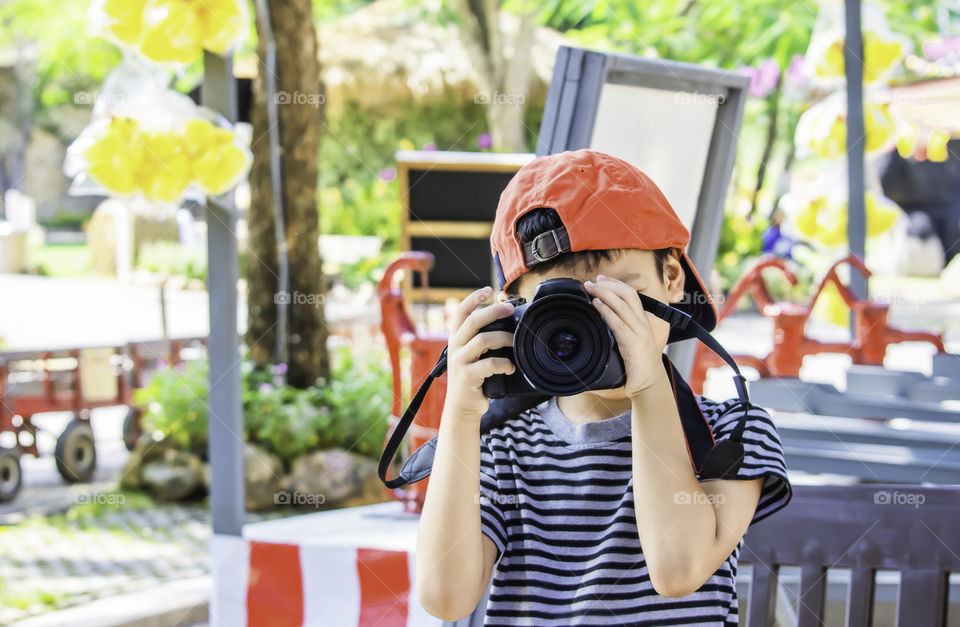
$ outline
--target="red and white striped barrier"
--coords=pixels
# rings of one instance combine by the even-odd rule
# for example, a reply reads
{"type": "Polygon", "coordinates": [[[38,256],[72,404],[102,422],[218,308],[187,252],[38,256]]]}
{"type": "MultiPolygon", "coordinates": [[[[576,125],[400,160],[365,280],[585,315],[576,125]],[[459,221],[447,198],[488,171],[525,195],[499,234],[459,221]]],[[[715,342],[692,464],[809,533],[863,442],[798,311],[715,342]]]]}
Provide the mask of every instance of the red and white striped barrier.
{"type": "Polygon", "coordinates": [[[418,516],[403,512],[402,503],[392,502],[305,515],[244,526],[243,537],[215,535],[212,541],[214,592],[211,604],[211,625],[290,627],[310,626],[355,627],[441,627],[445,622],[428,614],[419,604],[415,590],[414,553],[418,516]]]}

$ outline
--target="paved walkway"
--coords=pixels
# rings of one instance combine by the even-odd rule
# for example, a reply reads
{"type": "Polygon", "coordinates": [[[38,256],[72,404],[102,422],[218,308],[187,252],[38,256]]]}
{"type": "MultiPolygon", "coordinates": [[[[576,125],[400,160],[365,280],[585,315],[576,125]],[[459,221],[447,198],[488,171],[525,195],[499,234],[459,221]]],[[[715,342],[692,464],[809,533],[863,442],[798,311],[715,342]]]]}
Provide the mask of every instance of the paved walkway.
{"type": "MultiPolygon", "coordinates": [[[[147,589],[160,584],[209,575],[208,543],[211,535],[210,511],[206,508],[170,505],[141,510],[119,507],[115,511],[102,516],[69,520],[62,516],[45,519],[31,519],[19,524],[0,528],[0,619],[0,625],[8,625],[28,617],[114,595],[147,589]]],[[[246,522],[254,522],[287,515],[282,513],[248,514],[246,522]]]]}
{"type": "MultiPolygon", "coordinates": [[[[140,284],[125,284],[105,279],[59,278],[0,273],[0,294],[8,295],[17,306],[0,308],[0,336],[6,343],[6,350],[33,350],[47,347],[106,346],[122,345],[130,341],[152,340],[162,338],[162,330],[159,287],[140,284]]],[[[209,333],[208,297],[206,291],[167,289],[165,293],[167,330],[170,337],[202,337],[209,333]]],[[[339,291],[329,294],[325,306],[326,320],[332,324],[349,319],[379,319],[379,306],[369,286],[363,293],[352,295],[339,291]]],[[[246,297],[239,297],[238,332],[245,332],[247,319],[246,297]]]]}

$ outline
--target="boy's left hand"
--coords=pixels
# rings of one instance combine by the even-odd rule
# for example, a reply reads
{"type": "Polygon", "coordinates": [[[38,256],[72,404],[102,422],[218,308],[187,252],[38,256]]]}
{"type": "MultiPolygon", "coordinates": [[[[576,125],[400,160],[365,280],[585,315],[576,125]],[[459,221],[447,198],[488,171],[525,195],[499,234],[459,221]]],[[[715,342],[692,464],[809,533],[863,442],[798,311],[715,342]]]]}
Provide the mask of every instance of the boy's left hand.
{"type": "Polygon", "coordinates": [[[585,281],[584,287],[613,333],[625,366],[626,376],[625,393],[631,399],[654,384],[664,372],[661,355],[649,318],[652,314],[645,312],[636,290],[622,281],[601,274],[597,276],[597,282],[585,281]]]}

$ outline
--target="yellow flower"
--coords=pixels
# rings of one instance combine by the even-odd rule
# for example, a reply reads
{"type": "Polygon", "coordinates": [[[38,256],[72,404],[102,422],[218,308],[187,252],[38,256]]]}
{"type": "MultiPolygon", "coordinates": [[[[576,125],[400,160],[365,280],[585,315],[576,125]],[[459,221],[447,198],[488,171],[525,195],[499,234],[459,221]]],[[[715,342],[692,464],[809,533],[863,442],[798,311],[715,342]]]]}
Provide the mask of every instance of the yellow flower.
{"type": "Polygon", "coordinates": [[[247,154],[234,143],[220,145],[206,152],[194,165],[194,170],[197,180],[206,191],[215,195],[222,194],[234,186],[247,165],[247,154]]]}
{"type": "Polygon", "coordinates": [[[105,29],[108,33],[124,44],[135,45],[139,40],[141,33],[143,13],[146,0],[105,0],[103,11],[107,18],[105,29]]]}
{"type": "Polygon", "coordinates": [[[863,37],[864,59],[864,80],[868,83],[876,81],[891,67],[899,60],[903,53],[903,44],[897,40],[884,41],[873,31],[865,31],[863,37]]]}
{"type": "Polygon", "coordinates": [[[868,104],[865,108],[864,122],[866,135],[865,148],[866,152],[873,152],[878,150],[885,149],[894,136],[896,129],[896,124],[889,110],[889,105],[885,103],[879,104],[868,104]]]}
{"type": "Polygon", "coordinates": [[[813,238],[817,236],[818,229],[817,218],[818,204],[815,202],[811,202],[801,209],[794,217],[794,223],[798,231],[805,236],[813,238]]]}
{"type": "Polygon", "coordinates": [[[867,236],[870,237],[876,236],[890,229],[894,224],[900,215],[901,211],[900,207],[890,199],[884,196],[879,196],[871,191],[865,193],[866,213],[866,220],[867,236]]]}
{"type": "Polygon", "coordinates": [[[848,326],[849,322],[849,309],[842,297],[837,287],[831,282],[824,286],[811,311],[811,314],[823,320],[839,326],[848,326]]]}
{"type": "Polygon", "coordinates": [[[843,40],[838,39],[832,42],[825,50],[823,56],[815,66],[816,75],[825,78],[844,76],[844,67],[843,40]]]}
{"type": "Polygon", "coordinates": [[[192,165],[187,152],[185,139],[183,135],[167,132],[151,132],[140,135],[143,149],[141,154],[142,158],[134,176],[138,186],[148,198],[171,202],[180,198],[192,178],[192,165]]]}
{"type": "Polygon", "coordinates": [[[820,214],[818,221],[819,225],[818,238],[821,243],[828,247],[835,247],[843,245],[847,242],[847,211],[840,208],[832,208],[820,214]]]}
{"type": "Polygon", "coordinates": [[[237,0],[204,0],[195,4],[198,16],[198,30],[203,48],[219,54],[227,53],[237,40],[244,36],[248,26],[247,17],[237,0]]]}
{"type": "MultiPolygon", "coordinates": [[[[879,79],[904,55],[904,48],[902,42],[896,39],[884,40],[875,31],[867,30],[863,35],[864,62],[863,73],[865,82],[870,83],[879,79]]],[[[823,45],[816,43],[812,44],[810,54],[815,55],[814,70],[817,76],[823,78],[840,78],[845,76],[844,41],[841,35],[833,39],[829,44],[823,45]]]]}
{"type": "Polygon", "coordinates": [[[186,132],[188,152],[193,162],[193,170],[195,178],[205,191],[217,195],[224,193],[236,184],[248,164],[248,154],[234,143],[234,133],[228,129],[216,126],[204,119],[196,118],[186,122],[186,132]]]}
{"type": "Polygon", "coordinates": [[[321,191],[321,202],[325,207],[336,206],[342,204],[342,197],[339,188],[335,187],[329,187],[321,191]]]}
{"type": "Polygon", "coordinates": [[[82,153],[87,163],[87,172],[94,180],[108,190],[120,194],[130,194],[136,191],[137,187],[132,166],[140,160],[141,145],[138,136],[138,125],[134,120],[127,118],[114,118],[108,126],[104,134],[82,153]]]}
{"type": "Polygon", "coordinates": [[[943,162],[947,160],[948,156],[947,142],[949,141],[950,135],[947,131],[940,129],[933,129],[929,135],[927,145],[927,156],[930,161],[939,162],[943,162]]]}
{"type": "Polygon", "coordinates": [[[917,129],[913,124],[905,123],[898,128],[897,149],[900,156],[905,159],[910,158],[914,153],[917,141],[917,129]]]}
{"type": "Polygon", "coordinates": [[[203,50],[200,35],[200,21],[192,3],[181,0],[147,0],[144,12],[144,30],[140,50],[146,57],[156,61],[186,63],[193,61],[203,50]]]}

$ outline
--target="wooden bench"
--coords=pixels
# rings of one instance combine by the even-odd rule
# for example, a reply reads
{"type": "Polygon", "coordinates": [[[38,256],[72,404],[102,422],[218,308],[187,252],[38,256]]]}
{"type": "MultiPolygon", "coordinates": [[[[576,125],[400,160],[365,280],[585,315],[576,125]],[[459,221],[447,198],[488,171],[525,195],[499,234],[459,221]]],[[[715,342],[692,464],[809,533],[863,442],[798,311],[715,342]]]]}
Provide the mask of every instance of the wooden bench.
{"type": "Polygon", "coordinates": [[[778,571],[783,565],[800,567],[798,627],[823,625],[827,584],[826,572],[830,568],[850,569],[850,583],[846,606],[846,626],[871,625],[874,603],[876,570],[892,570],[900,572],[897,626],[947,626],[948,585],[950,572],[960,572],[960,487],[917,487],[898,484],[876,484],[851,486],[794,486],[793,498],[786,507],[748,529],[740,555],[740,565],[751,564],[751,577],[748,599],[741,599],[741,608],[747,607],[746,627],[769,627],[776,624],[778,571]]]}

